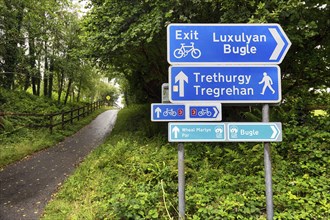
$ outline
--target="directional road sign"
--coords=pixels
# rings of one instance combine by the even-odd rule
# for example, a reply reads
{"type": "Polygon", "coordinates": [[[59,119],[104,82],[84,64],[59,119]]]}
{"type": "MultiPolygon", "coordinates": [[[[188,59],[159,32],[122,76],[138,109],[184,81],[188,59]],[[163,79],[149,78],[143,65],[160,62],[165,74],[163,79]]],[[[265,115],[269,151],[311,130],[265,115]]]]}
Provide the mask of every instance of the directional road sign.
{"type": "Polygon", "coordinates": [[[269,123],[263,123],[258,123],[169,123],[168,128],[168,134],[169,142],[278,142],[282,141],[282,128],[281,123],[277,122],[269,123]]]}
{"type": "Polygon", "coordinates": [[[222,121],[222,115],[221,104],[217,103],[213,104],[174,104],[156,103],[151,104],[151,121],[159,122],[170,121],[222,121]]]}
{"type": "Polygon", "coordinates": [[[275,65],[271,66],[189,66],[173,66],[169,68],[169,85],[170,101],[173,103],[200,102],[236,103],[277,103],[281,101],[281,91],[280,68],[275,65]]]}
{"type": "Polygon", "coordinates": [[[228,132],[228,140],[231,142],[238,142],[247,141],[252,142],[256,141],[267,142],[278,142],[282,141],[282,128],[281,123],[229,123],[227,124],[228,132]]]}
{"type": "Polygon", "coordinates": [[[168,128],[168,134],[169,142],[222,142],[226,140],[225,137],[225,124],[223,123],[169,123],[168,128]]]}
{"type": "Polygon", "coordinates": [[[281,63],[288,50],[291,45],[290,41],[279,24],[170,24],[167,29],[167,55],[169,64],[259,64],[277,64],[281,63]]]}

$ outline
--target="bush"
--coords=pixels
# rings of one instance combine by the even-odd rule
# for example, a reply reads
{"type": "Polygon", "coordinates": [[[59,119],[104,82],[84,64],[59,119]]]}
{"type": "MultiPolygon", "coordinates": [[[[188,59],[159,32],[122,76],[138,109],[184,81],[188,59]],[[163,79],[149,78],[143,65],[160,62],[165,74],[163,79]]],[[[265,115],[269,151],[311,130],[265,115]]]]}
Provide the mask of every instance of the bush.
{"type": "MultiPolygon", "coordinates": [[[[83,216],[89,216],[88,219],[178,219],[177,205],[177,144],[169,144],[163,134],[158,133],[162,126],[150,129],[145,126],[150,123],[150,114],[146,115],[147,108],[143,106],[135,106],[134,108],[124,109],[119,114],[114,131],[105,144],[96,150],[64,185],[54,201],[47,207],[45,219],[64,218],[78,219],[83,216]],[[153,137],[149,139],[150,134],[158,134],[153,137]],[[61,207],[65,207],[65,214],[61,207]]],[[[187,219],[266,219],[266,206],[263,155],[263,144],[257,143],[185,143],[186,213],[187,219]]],[[[283,142],[272,144],[274,208],[275,215],[274,219],[330,219],[329,190],[330,181],[329,170],[329,153],[330,139],[329,132],[324,130],[329,124],[325,121],[316,127],[316,123],[311,123],[307,126],[298,126],[284,123],[284,129],[283,142]]]]}

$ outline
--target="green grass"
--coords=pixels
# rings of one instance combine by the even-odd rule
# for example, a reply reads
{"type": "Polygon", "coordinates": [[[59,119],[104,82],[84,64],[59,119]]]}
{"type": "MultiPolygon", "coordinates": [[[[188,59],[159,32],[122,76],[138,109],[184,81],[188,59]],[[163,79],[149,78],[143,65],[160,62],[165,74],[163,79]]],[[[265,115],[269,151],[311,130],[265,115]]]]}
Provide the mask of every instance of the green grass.
{"type": "MultiPolygon", "coordinates": [[[[72,177],[68,179],[65,185],[57,195],[55,200],[50,203],[47,209],[44,219],[117,219],[122,215],[131,211],[142,211],[140,219],[149,219],[153,216],[159,216],[157,209],[161,209],[165,211],[162,196],[161,184],[153,184],[160,182],[161,173],[165,172],[169,175],[170,181],[164,180],[165,189],[169,183],[173,186],[173,180],[176,179],[176,170],[170,170],[168,166],[158,161],[149,161],[147,157],[161,156],[168,159],[169,161],[175,157],[175,149],[170,155],[168,149],[162,148],[163,142],[159,139],[155,139],[150,145],[143,139],[138,140],[136,136],[124,137],[120,135],[118,136],[112,136],[112,140],[103,145],[93,152],[72,177]],[[148,210],[140,210],[138,208],[147,205],[155,207],[148,210]],[[157,172],[159,176],[154,176],[157,172]]],[[[170,163],[175,166],[175,159],[170,163]]],[[[133,216],[133,219],[138,219],[133,216]]]]}
{"type": "MultiPolygon", "coordinates": [[[[93,151],[67,180],[51,202],[47,205],[43,219],[178,219],[177,205],[177,144],[168,144],[163,132],[156,132],[164,129],[164,125],[156,123],[150,129],[150,115],[147,110],[151,106],[136,106],[120,111],[115,128],[105,143],[93,151]]],[[[186,219],[266,219],[266,213],[263,156],[263,145],[258,143],[223,143],[219,144],[199,143],[185,143],[186,219]]],[[[323,120],[315,128],[299,126],[295,127],[284,124],[283,143],[272,144],[274,208],[275,219],[330,219],[330,199],[329,195],[330,175],[328,171],[330,167],[330,137],[328,120],[323,120]]]]}
{"type": "Polygon", "coordinates": [[[62,140],[66,137],[72,135],[95,118],[97,115],[106,110],[106,108],[102,108],[97,110],[88,116],[84,118],[79,121],[74,121],[73,125],[69,124],[66,124],[64,130],[60,130],[60,126],[55,127],[52,135],[49,130],[50,129],[44,128],[36,129],[23,127],[19,128],[16,127],[13,131],[7,132],[3,132],[0,136],[1,140],[0,145],[0,168],[19,160],[33,153],[46,148],[54,145],[62,140]]]}
{"type": "MultiPolygon", "coordinates": [[[[28,125],[44,125],[50,123],[44,118],[39,117],[11,116],[0,116],[0,169],[9,164],[19,160],[35,152],[54,145],[66,137],[71,135],[87,124],[101,112],[107,110],[103,108],[80,120],[81,121],[74,120],[74,125],[66,124],[64,130],[61,130],[61,126],[56,126],[53,133],[51,135],[48,128],[32,128],[28,125]]],[[[6,90],[0,87],[0,112],[25,113],[30,113],[47,114],[64,111],[67,111],[88,104],[86,103],[68,103],[67,105],[59,104],[55,101],[41,96],[36,96],[23,91],[16,91],[6,90]]],[[[61,121],[61,116],[54,116],[54,123],[61,121]]]]}

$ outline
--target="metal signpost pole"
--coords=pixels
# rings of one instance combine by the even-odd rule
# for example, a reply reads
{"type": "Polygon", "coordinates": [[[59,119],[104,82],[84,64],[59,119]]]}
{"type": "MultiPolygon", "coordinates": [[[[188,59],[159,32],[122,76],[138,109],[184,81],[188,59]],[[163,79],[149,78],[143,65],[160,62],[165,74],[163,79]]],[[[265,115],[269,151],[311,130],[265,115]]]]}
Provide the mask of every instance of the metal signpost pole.
{"type": "Polygon", "coordinates": [[[178,146],[178,185],[179,203],[179,220],[184,220],[185,218],[185,182],[184,163],[184,145],[183,143],[179,143],[178,146]]]}
{"type": "MultiPolygon", "coordinates": [[[[273,218],[273,201],[272,182],[272,173],[271,156],[271,152],[270,143],[265,141],[264,146],[264,157],[265,175],[266,195],[266,204],[267,216],[267,220],[272,220],[273,218]]],[[[262,122],[269,122],[269,105],[265,103],[262,107],[262,122]]]]}

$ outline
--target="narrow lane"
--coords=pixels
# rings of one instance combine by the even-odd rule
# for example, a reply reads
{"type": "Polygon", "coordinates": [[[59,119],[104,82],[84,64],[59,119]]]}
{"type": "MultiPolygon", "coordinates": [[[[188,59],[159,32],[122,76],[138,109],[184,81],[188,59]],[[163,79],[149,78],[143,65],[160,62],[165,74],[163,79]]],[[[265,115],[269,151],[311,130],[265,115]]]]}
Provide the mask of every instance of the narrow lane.
{"type": "Polygon", "coordinates": [[[75,168],[83,159],[87,155],[95,148],[100,145],[111,131],[114,126],[117,116],[117,110],[110,110],[101,114],[89,124],[72,136],[67,138],[62,142],[53,147],[35,154],[17,163],[10,165],[0,172],[0,220],[39,219],[47,203],[51,198],[51,196],[69,175],[73,172],[75,168]]]}

